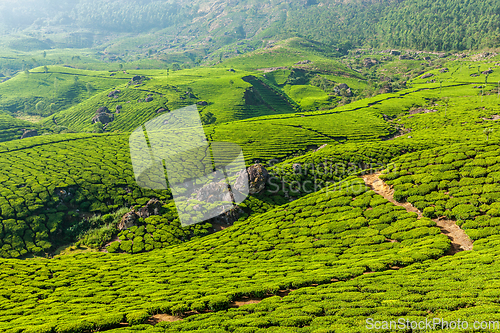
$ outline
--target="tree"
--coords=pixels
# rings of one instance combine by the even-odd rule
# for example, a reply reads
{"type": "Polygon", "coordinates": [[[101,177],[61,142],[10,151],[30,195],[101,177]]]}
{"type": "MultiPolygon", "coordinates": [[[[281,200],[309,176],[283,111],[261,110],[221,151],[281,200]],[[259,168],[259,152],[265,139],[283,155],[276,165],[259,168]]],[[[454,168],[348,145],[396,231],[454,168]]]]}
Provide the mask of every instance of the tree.
{"type": "Polygon", "coordinates": [[[172,65],[172,70],[177,71],[181,69],[179,64],[175,63],[172,65]]]}
{"type": "Polygon", "coordinates": [[[49,70],[47,66],[45,64],[44,68],[44,72],[47,73],[48,73],[49,70]]]}
{"type": "Polygon", "coordinates": [[[54,100],[56,96],[57,95],[58,85],[58,80],[57,76],[54,80],[54,100]]]}
{"type": "Polygon", "coordinates": [[[204,125],[207,125],[215,123],[217,119],[213,113],[209,111],[202,116],[201,115],[201,120],[204,125]]]}
{"type": "Polygon", "coordinates": [[[47,54],[46,51],[43,51],[42,55],[44,59],[45,57],[46,59],[47,54]]]}
{"type": "Polygon", "coordinates": [[[445,119],[447,116],[447,110],[449,103],[450,99],[449,97],[445,97],[444,96],[443,101],[445,105],[445,119]]]}
{"type": "Polygon", "coordinates": [[[93,90],[93,89],[92,85],[88,82],[86,85],[86,89],[88,94],[88,97],[90,97],[93,90]]]}

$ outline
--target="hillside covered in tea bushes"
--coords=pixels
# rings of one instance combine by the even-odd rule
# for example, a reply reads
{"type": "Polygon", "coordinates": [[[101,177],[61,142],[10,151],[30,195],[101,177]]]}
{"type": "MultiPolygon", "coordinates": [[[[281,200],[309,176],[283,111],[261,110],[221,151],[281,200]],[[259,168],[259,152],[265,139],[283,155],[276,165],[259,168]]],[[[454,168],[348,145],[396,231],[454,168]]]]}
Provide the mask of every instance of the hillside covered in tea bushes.
{"type": "MultiPolygon", "coordinates": [[[[498,258],[500,251],[500,57],[496,50],[471,51],[497,44],[497,3],[411,0],[397,1],[250,1],[212,2],[122,1],[75,1],[43,1],[36,13],[26,4],[1,3],[0,11],[5,19],[6,8],[19,8],[3,23],[0,58],[0,248],[0,331],[8,333],[89,333],[94,332],[347,333],[368,332],[367,319],[393,321],[403,317],[411,321],[443,319],[494,324],[500,310],[498,299],[498,258]],[[243,202],[215,218],[184,227],[170,187],[152,190],[137,184],[148,175],[133,168],[131,132],[143,129],[145,144],[152,148],[147,122],[171,114],[198,110],[209,158],[219,141],[239,145],[254,190],[243,202]],[[459,241],[444,223],[461,233],[469,246],[460,248],[459,241]],[[76,36],[71,32],[76,25],[82,29],[76,36]],[[101,32],[90,36],[92,26],[101,32]],[[123,35],[135,29],[140,35],[123,35]]],[[[499,332],[499,327],[471,328],[472,332],[499,332]]],[[[197,163],[183,163],[186,172],[201,168],[197,163]]],[[[218,158],[233,160],[232,151],[223,151],[218,158]]],[[[193,129],[185,124],[175,135],[193,129]]],[[[223,201],[207,195],[215,206],[223,201]]]]}

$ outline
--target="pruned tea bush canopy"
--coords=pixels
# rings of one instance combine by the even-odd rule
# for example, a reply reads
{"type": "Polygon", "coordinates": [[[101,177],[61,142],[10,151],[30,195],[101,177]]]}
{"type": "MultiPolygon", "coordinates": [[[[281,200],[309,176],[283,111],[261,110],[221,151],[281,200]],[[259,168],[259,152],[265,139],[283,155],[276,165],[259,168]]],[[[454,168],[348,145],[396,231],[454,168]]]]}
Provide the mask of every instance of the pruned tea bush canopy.
{"type": "Polygon", "coordinates": [[[143,205],[153,196],[163,200],[170,198],[167,191],[156,191],[141,189],[136,184],[128,151],[128,137],[121,135],[95,135],[70,134],[26,139],[0,145],[0,167],[2,171],[0,194],[1,222],[3,226],[0,239],[0,257],[18,257],[28,253],[38,253],[46,251],[54,245],[64,244],[74,238],[80,227],[85,229],[85,222],[81,223],[85,213],[108,213],[124,206],[143,205]]]}
{"type": "MultiPolygon", "coordinates": [[[[347,280],[371,271],[383,271],[393,266],[403,266],[442,256],[450,247],[449,241],[429,219],[416,220],[416,215],[383,200],[367,189],[363,182],[355,178],[342,183],[338,190],[322,191],[240,223],[224,231],[164,250],[135,255],[98,253],[59,257],[52,260],[35,260],[21,261],[1,259],[2,291],[1,300],[4,311],[0,319],[0,329],[6,332],[16,329],[20,332],[29,327],[42,324],[59,332],[73,332],[78,329],[92,329],[111,326],[118,320],[126,318],[129,323],[139,323],[153,313],[182,313],[191,309],[220,311],[226,309],[232,301],[244,295],[260,297],[289,288],[295,289],[315,284],[329,283],[334,279],[347,280]],[[25,315],[19,318],[13,314],[21,312],[25,315]],[[147,314],[138,316],[139,311],[147,314]]],[[[147,247],[150,226],[159,225],[151,220],[149,224],[129,231],[134,234],[133,241],[142,234],[147,247]]],[[[292,317],[276,323],[283,326],[310,322],[308,318],[292,317]]],[[[309,316],[321,313],[317,308],[304,308],[309,316]]]]}

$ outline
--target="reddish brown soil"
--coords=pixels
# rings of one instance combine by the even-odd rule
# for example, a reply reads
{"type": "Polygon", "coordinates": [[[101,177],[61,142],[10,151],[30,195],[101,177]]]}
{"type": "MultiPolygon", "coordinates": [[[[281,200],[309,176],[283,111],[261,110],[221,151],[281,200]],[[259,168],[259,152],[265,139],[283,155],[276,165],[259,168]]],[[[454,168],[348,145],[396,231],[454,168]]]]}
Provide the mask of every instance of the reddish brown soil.
{"type": "Polygon", "coordinates": [[[145,323],[152,325],[155,325],[161,322],[173,322],[178,321],[183,319],[181,317],[173,316],[165,314],[158,314],[153,316],[145,323]]]}
{"type": "MultiPolygon", "coordinates": [[[[448,253],[451,255],[461,251],[467,251],[472,250],[473,243],[467,234],[453,221],[439,218],[433,220],[441,230],[441,232],[449,238],[452,246],[448,253]]],[[[400,203],[394,200],[394,190],[381,179],[379,177],[380,173],[365,175],[362,178],[369,187],[377,193],[395,205],[404,207],[408,211],[417,213],[419,219],[422,218],[422,213],[408,202],[404,203],[400,203]]]]}

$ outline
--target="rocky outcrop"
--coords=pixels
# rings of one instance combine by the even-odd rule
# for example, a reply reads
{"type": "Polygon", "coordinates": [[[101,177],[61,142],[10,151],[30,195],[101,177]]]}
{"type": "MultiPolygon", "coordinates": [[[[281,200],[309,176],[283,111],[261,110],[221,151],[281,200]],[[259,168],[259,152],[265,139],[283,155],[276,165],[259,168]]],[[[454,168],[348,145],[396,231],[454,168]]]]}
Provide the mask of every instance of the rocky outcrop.
{"type": "Polygon", "coordinates": [[[119,90],[115,90],[111,92],[108,95],[108,97],[113,98],[118,98],[118,94],[119,95],[121,91],[119,90]]]}
{"type": "Polygon", "coordinates": [[[118,225],[118,230],[124,230],[136,225],[139,218],[148,218],[148,217],[161,214],[161,210],[163,203],[157,199],[151,199],[145,206],[136,211],[135,209],[124,215],[118,225]]]}
{"type": "Polygon", "coordinates": [[[409,111],[410,115],[418,114],[423,113],[434,113],[438,111],[434,109],[418,108],[417,109],[411,110],[409,111]]]}
{"type": "Polygon", "coordinates": [[[228,186],[224,180],[223,182],[211,183],[203,187],[199,190],[196,195],[196,200],[201,201],[208,203],[212,203],[220,201],[229,202],[233,202],[231,194],[228,190],[228,186]]]}
{"type": "Polygon", "coordinates": [[[399,56],[399,60],[411,60],[415,59],[408,54],[404,54],[406,55],[401,55],[399,56]]]}
{"type": "Polygon", "coordinates": [[[378,60],[370,58],[365,58],[363,61],[363,66],[368,68],[372,68],[370,67],[377,65],[379,63],[378,60]]]}
{"type": "Polygon", "coordinates": [[[296,63],[294,64],[296,65],[301,65],[313,63],[309,60],[302,60],[304,61],[300,61],[296,63]]]}
{"type": "Polygon", "coordinates": [[[261,193],[265,189],[267,182],[269,178],[269,174],[267,170],[260,164],[256,164],[249,167],[245,170],[241,171],[239,176],[235,182],[234,187],[237,190],[241,192],[245,185],[246,178],[243,172],[246,172],[248,176],[248,191],[250,195],[261,193]]]}
{"type": "Polygon", "coordinates": [[[396,50],[392,50],[391,49],[390,54],[394,56],[398,56],[402,53],[401,52],[396,50]]]}
{"type": "Polygon", "coordinates": [[[136,225],[137,221],[139,218],[135,211],[131,211],[123,216],[119,224],[118,225],[118,229],[120,230],[124,230],[136,225]]]}
{"type": "Polygon", "coordinates": [[[153,198],[153,199],[149,200],[147,204],[136,212],[137,215],[142,218],[146,218],[155,215],[160,215],[160,212],[163,205],[163,203],[157,199],[153,198]]]}
{"type": "Polygon", "coordinates": [[[94,124],[99,122],[103,124],[107,124],[113,121],[114,119],[114,114],[111,113],[108,108],[104,106],[105,107],[101,107],[96,111],[96,115],[92,118],[92,123],[94,123],[94,124]]]}
{"type": "Polygon", "coordinates": [[[445,73],[449,72],[449,69],[445,67],[445,68],[440,69],[439,73],[440,72],[441,73],[445,73]]]}
{"type": "Polygon", "coordinates": [[[135,85],[140,84],[146,79],[145,76],[139,76],[137,75],[133,77],[130,82],[131,85],[135,85]]]}
{"type": "Polygon", "coordinates": [[[35,130],[24,130],[24,132],[21,137],[21,139],[22,139],[38,136],[38,132],[35,130]]]}
{"type": "Polygon", "coordinates": [[[421,79],[426,79],[434,76],[434,74],[430,73],[426,73],[428,74],[423,74],[425,75],[421,76],[421,79]]]}
{"type": "Polygon", "coordinates": [[[208,102],[204,101],[200,101],[195,104],[202,106],[207,106],[208,104],[208,102]]]}
{"type": "Polygon", "coordinates": [[[493,70],[492,69],[488,69],[488,70],[482,72],[483,75],[488,75],[493,73],[493,70]]]}
{"type": "Polygon", "coordinates": [[[342,83],[337,87],[340,89],[350,89],[350,88],[347,84],[343,83],[342,83]]]}
{"type": "Polygon", "coordinates": [[[93,117],[92,122],[94,124],[99,122],[103,124],[107,124],[113,121],[114,120],[114,116],[112,114],[106,113],[98,113],[97,115],[93,117]]]}

